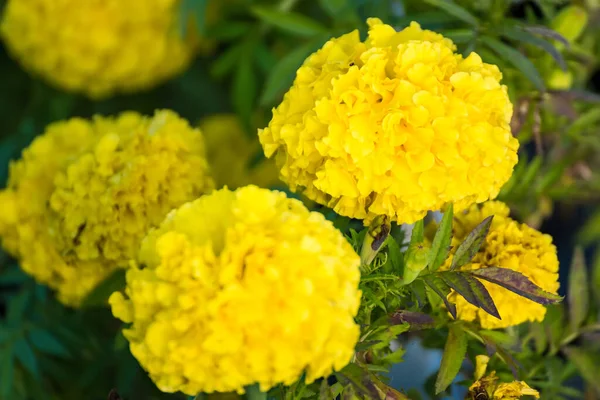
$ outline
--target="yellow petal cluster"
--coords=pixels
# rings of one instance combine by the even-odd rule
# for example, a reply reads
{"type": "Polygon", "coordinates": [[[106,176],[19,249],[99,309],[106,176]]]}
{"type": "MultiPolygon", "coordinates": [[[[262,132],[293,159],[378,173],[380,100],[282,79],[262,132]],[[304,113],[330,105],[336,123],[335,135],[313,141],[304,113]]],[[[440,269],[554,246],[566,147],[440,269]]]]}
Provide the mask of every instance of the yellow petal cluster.
{"type": "Polygon", "coordinates": [[[54,85],[69,91],[82,92],[93,98],[105,97],[115,92],[131,92],[152,87],[183,71],[191,60],[197,47],[198,37],[182,38],[177,28],[178,8],[181,0],[105,0],[99,1],[83,0],[7,0],[0,27],[1,34],[10,52],[25,68],[42,77],[54,85]]]}
{"type": "Polygon", "coordinates": [[[205,137],[208,158],[212,174],[218,187],[226,186],[232,190],[246,185],[253,184],[260,187],[271,188],[279,184],[278,172],[272,160],[265,160],[261,148],[256,136],[250,137],[235,114],[219,114],[204,118],[200,123],[200,128],[205,137]]]}
{"type": "Polygon", "coordinates": [[[305,195],[345,216],[370,220],[377,215],[386,215],[400,223],[413,222],[423,217],[428,210],[438,210],[448,201],[458,209],[493,198],[510,176],[517,159],[518,142],[511,134],[509,126],[512,110],[506,87],[500,84],[501,74],[496,66],[484,63],[475,52],[464,58],[455,52],[455,46],[451,41],[414,23],[399,32],[375,18],[370,18],[368,37],[363,43],[356,31],[329,41],[318,51],[309,57],[298,71],[294,84],[276,110],[268,127],[258,133],[267,157],[275,155],[282,178],[294,190],[303,190],[305,195]]]}
{"type": "Polygon", "coordinates": [[[151,119],[130,111],[113,118],[97,117],[90,121],[78,118],[52,124],[23,152],[22,159],[11,164],[7,189],[0,191],[0,235],[4,247],[20,260],[22,268],[40,282],[57,290],[59,299],[66,304],[77,305],[91,289],[117,267],[126,265],[129,259],[136,256],[141,241],[149,229],[159,224],[171,209],[191,200],[213,188],[212,178],[208,177],[203,138],[199,130],[192,129],[186,121],[169,111],[158,111],[151,119]]]}
{"type": "Polygon", "coordinates": [[[479,400],[479,399],[502,400],[514,400],[521,399],[522,396],[532,396],[539,399],[539,392],[531,388],[525,381],[515,381],[507,383],[499,383],[495,371],[492,371],[489,375],[484,376],[489,361],[489,357],[484,355],[478,355],[476,358],[476,368],[475,375],[476,381],[469,388],[469,394],[468,399],[479,400]]]}
{"type": "Polygon", "coordinates": [[[359,280],[359,257],[345,239],[322,214],[308,211],[300,201],[286,198],[284,193],[248,186],[234,191],[223,189],[184,205],[170,213],[159,229],[153,230],[143,241],[139,257],[140,264],[128,270],[126,293],[115,292],[110,298],[113,314],[132,326],[124,331],[133,354],[161,390],[167,392],[181,391],[185,393],[243,391],[245,386],[258,383],[263,392],[280,383],[291,384],[305,371],[307,383],[345,366],[351,359],[360,330],[354,321],[360,301],[359,280]]]}
{"type": "MultiPolygon", "coordinates": [[[[454,214],[452,245],[454,249],[463,241],[470,231],[490,215],[494,215],[491,227],[484,243],[471,262],[460,268],[464,270],[472,270],[489,267],[499,267],[514,270],[528,277],[532,282],[546,291],[556,294],[559,287],[558,276],[559,265],[556,248],[552,243],[552,238],[524,224],[519,223],[509,218],[509,208],[503,203],[496,201],[489,201],[480,206],[474,205],[463,212],[454,214]]],[[[487,282],[483,282],[495,303],[502,319],[498,319],[469,303],[461,296],[454,292],[449,295],[449,300],[456,304],[458,318],[469,321],[478,321],[484,329],[504,328],[528,321],[542,321],[546,312],[545,307],[497,285],[487,282]]],[[[448,269],[452,260],[451,256],[440,269],[448,269]]]]}

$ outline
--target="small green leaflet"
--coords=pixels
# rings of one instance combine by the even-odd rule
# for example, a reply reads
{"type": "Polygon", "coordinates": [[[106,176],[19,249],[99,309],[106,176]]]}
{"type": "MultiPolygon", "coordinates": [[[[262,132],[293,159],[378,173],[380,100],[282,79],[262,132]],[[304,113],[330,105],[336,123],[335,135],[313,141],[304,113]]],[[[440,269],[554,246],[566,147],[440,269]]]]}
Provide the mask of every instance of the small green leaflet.
{"type": "Polygon", "coordinates": [[[462,243],[458,247],[455,253],[452,261],[451,270],[453,270],[470,262],[480,248],[490,228],[492,222],[493,216],[490,216],[486,218],[470,232],[462,243]]]}
{"type": "Polygon", "coordinates": [[[446,259],[449,253],[452,236],[453,206],[451,202],[447,208],[438,227],[431,246],[427,261],[428,267],[431,272],[435,272],[443,263],[446,259]]]}
{"type": "Polygon", "coordinates": [[[433,275],[427,275],[422,277],[423,281],[442,299],[447,309],[455,320],[457,317],[457,313],[456,306],[447,299],[447,295],[451,292],[451,288],[441,279],[433,275]]]}
{"type": "Polygon", "coordinates": [[[442,358],[440,369],[438,373],[435,385],[435,392],[438,394],[446,390],[458,373],[465,357],[466,353],[468,340],[466,335],[459,324],[455,324],[450,326],[449,334],[447,339],[442,358]]]}
{"type": "Polygon", "coordinates": [[[570,322],[572,330],[576,332],[581,325],[586,319],[589,307],[589,286],[586,265],[582,247],[577,247],[574,253],[569,274],[569,283],[568,296],[569,314],[570,322]]]}

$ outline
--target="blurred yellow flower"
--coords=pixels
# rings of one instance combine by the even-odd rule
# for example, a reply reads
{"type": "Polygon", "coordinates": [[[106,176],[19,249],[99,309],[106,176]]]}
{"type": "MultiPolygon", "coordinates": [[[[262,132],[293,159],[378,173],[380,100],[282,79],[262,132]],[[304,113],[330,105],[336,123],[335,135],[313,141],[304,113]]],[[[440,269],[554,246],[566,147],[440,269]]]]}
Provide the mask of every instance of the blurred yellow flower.
{"type": "Polygon", "coordinates": [[[494,371],[484,377],[485,372],[489,361],[489,357],[484,355],[478,355],[476,358],[476,370],[475,374],[476,382],[470,386],[468,399],[477,400],[483,399],[498,400],[514,400],[521,399],[522,396],[532,396],[539,399],[539,394],[537,390],[533,389],[524,381],[515,381],[508,383],[498,383],[498,378],[494,371]],[[484,394],[487,396],[480,396],[484,394]]]}
{"type": "Polygon", "coordinates": [[[181,37],[177,27],[178,7],[180,0],[114,0],[92,1],[70,0],[7,0],[0,27],[1,33],[10,52],[27,69],[57,86],[69,91],[82,92],[93,98],[105,97],[115,92],[131,92],[152,87],[183,71],[189,64],[198,46],[198,38],[191,34],[186,38],[181,37]]]}
{"type": "Polygon", "coordinates": [[[159,111],[151,119],[132,112],[124,113],[115,118],[95,117],[91,122],[78,118],[52,124],[23,153],[23,158],[11,164],[8,187],[0,193],[0,234],[3,246],[12,254],[20,259],[22,268],[40,282],[57,290],[59,299],[66,304],[77,305],[91,289],[117,267],[126,265],[129,259],[135,257],[142,239],[150,228],[159,224],[170,210],[212,189],[214,183],[208,176],[202,135],[171,111],[159,111]]]}
{"type": "MultiPolygon", "coordinates": [[[[455,250],[472,229],[490,215],[494,215],[491,227],[484,243],[471,262],[460,268],[464,270],[472,270],[489,267],[499,267],[514,270],[528,277],[532,282],[546,291],[556,294],[559,287],[558,276],[558,262],[556,248],[552,243],[552,237],[542,233],[524,224],[520,224],[508,217],[510,210],[505,204],[497,201],[489,201],[480,206],[474,205],[463,212],[454,214],[452,246],[455,250]]],[[[458,318],[469,321],[478,321],[484,329],[504,328],[528,321],[542,321],[546,312],[545,307],[492,283],[482,282],[489,292],[496,305],[502,320],[497,319],[481,309],[469,303],[461,296],[454,292],[449,295],[449,300],[456,304],[458,318]]],[[[449,269],[452,260],[451,256],[440,269],[449,269]]]]}
{"type": "Polygon", "coordinates": [[[416,22],[399,32],[375,18],[370,18],[368,39],[362,42],[357,31],[329,41],[318,51],[309,57],[298,71],[295,82],[273,114],[270,125],[258,133],[267,158],[275,155],[282,178],[294,191],[300,189],[311,199],[332,208],[340,215],[370,220],[377,215],[386,215],[400,223],[413,222],[423,217],[427,211],[440,209],[446,202],[452,202],[458,210],[494,197],[510,176],[517,159],[518,141],[511,135],[509,124],[513,111],[505,87],[500,84],[501,74],[496,66],[484,63],[475,52],[464,58],[455,52],[454,44],[440,35],[420,28],[416,22]]]}
{"type": "Polygon", "coordinates": [[[113,315],[132,325],[123,331],[133,354],[163,392],[181,391],[191,396],[201,392],[243,392],[245,386],[258,383],[263,392],[280,383],[291,384],[306,370],[306,382],[311,382],[345,366],[351,359],[360,330],[353,320],[359,305],[359,257],[345,239],[322,214],[308,211],[302,203],[279,192],[249,186],[233,191],[223,189],[184,205],[170,213],[159,229],[151,231],[142,244],[138,264],[128,270],[126,293],[115,292],[110,299],[113,315]]]}
{"type": "Polygon", "coordinates": [[[221,114],[211,116],[203,119],[200,124],[200,128],[205,137],[207,152],[207,156],[217,187],[226,186],[232,190],[242,186],[252,184],[265,188],[271,188],[280,183],[277,170],[272,160],[264,159],[260,145],[256,136],[251,137],[247,134],[236,114],[221,114]]]}

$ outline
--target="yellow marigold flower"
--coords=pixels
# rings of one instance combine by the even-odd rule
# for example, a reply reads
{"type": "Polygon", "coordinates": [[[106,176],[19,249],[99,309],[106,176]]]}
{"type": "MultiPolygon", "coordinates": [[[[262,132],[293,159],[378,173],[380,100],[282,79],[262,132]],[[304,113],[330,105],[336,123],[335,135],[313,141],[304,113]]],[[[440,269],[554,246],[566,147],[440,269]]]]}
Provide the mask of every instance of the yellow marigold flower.
{"type": "Polygon", "coordinates": [[[55,85],[69,91],[82,92],[93,98],[104,97],[116,92],[130,92],[154,86],[183,71],[191,61],[199,41],[190,34],[188,38],[181,38],[177,28],[178,6],[181,0],[114,0],[92,1],[68,0],[8,0],[0,26],[1,33],[10,52],[24,67],[55,85]]]}
{"type": "Polygon", "coordinates": [[[68,305],[77,305],[90,290],[116,268],[127,263],[130,258],[135,257],[142,239],[150,228],[158,225],[170,210],[212,189],[213,183],[208,176],[202,135],[171,111],[158,111],[152,119],[132,112],[124,113],[115,118],[96,117],[91,121],[76,118],[52,124],[23,153],[23,158],[11,164],[9,181],[6,189],[0,192],[0,234],[3,246],[12,254],[20,259],[22,268],[39,281],[57,290],[59,299],[68,305]]]}
{"type": "MultiPolygon", "coordinates": [[[[546,291],[556,294],[559,287],[558,278],[559,265],[555,246],[553,245],[551,236],[542,233],[524,224],[520,224],[508,217],[510,210],[505,204],[497,201],[489,201],[480,206],[474,205],[463,212],[454,215],[452,244],[455,250],[472,229],[490,215],[494,215],[491,227],[484,243],[471,262],[460,268],[464,270],[472,270],[489,267],[499,267],[514,270],[528,277],[532,282],[546,291]]],[[[498,319],[469,303],[461,296],[454,292],[449,295],[449,300],[456,304],[458,318],[469,321],[478,321],[484,329],[504,328],[528,321],[542,321],[546,312],[545,307],[497,285],[487,282],[482,282],[492,297],[502,319],[498,319]]],[[[452,260],[451,256],[440,269],[448,269],[452,260]]]]}
{"type": "Polygon", "coordinates": [[[225,188],[186,204],[170,213],[159,229],[152,231],[143,241],[139,255],[140,265],[128,269],[126,293],[115,292],[110,299],[114,315],[133,325],[124,331],[134,355],[160,389],[165,392],[181,391],[190,395],[202,392],[243,392],[244,386],[259,383],[263,392],[280,383],[291,384],[306,370],[306,381],[311,382],[345,366],[351,359],[360,330],[353,320],[359,305],[359,257],[345,239],[322,214],[308,211],[302,203],[279,192],[248,186],[233,192],[225,188]]]}
{"type": "Polygon", "coordinates": [[[218,187],[226,186],[233,189],[251,184],[266,188],[271,188],[279,183],[278,172],[272,160],[266,160],[262,154],[262,150],[256,136],[250,137],[243,127],[238,117],[234,114],[220,114],[205,118],[200,122],[200,127],[205,137],[208,158],[212,174],[218,187]]]}
{"type": "Polygon", "coordinates": [[[539,399],[539,392],[531,388],[525,381],[515,381],[508,383],[499,383],[495,371],[484,377],[485,372],[490,358],[482,354],[476,357],[476,370],[475,374],[476,382],[470,386],[468,399],[478,400],[482,398],[493,400],[515,400],[519,399],[523,396],[532,396],[539,399]],[[482,394],[488,395],[486,397],[480,396],[482,394]]]}
{"type": "Polygon", "coordinates": [[[414,23],[399,32],[375,18],[370,18],[368,39],[362,43],[358,30],[329,41],[318,51],[309,57],[298,71],[295,82],[273,114],[268,128],[258,132],[267,158],[276,155],[282,178],[294,190],[302,189],[309,198],[332,208],[340,215],[370,220],[377,215],[387,215],[400,223],[413,222],[423,217],[427,211],[440,209],[446,202],[454,202],[457,210],[493,198],[510,176],[517,159],[518,142],[511,134],[509,126],[512,110],[506,87],[500,84],[501,74],[496,66],[483,63],[475,52],[464,58],[455,52],[455,46],[451,41],[414,23]]]}

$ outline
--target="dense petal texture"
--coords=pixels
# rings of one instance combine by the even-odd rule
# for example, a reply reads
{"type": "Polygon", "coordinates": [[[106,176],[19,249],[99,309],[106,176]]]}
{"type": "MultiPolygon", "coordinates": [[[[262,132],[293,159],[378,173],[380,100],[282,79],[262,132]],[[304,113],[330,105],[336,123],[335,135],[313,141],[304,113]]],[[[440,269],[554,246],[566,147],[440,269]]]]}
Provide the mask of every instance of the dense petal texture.
{"type": "Polygon", "coordinates": [[[272,160],[265,159],[256,135],[250,136],[243,127],[238,117],[234,114],[220,114],[205,118],[200,122],[200,127],[206,139],[207,155],[211,168],[211,172],[218,187],[226,186],[231,189],[251,184],[266,188],[272,188],[280,183],[277,170],[272,160]]]}
{"type": "Polygon", "coordinates": [[[112,118],[95,117],[92,121],[77,118],[52,124],[23,153],[22,159],[11,164],[9,181],[6,189],[0,192],[0,234],[3,246],[12,254],[19,258],[23,269],[39,281],[57,290],[59,299],[67,304],[76,305],[100,281],[116,268],[127,264],[129,259],[136,256],[141,240],[150,228],[158,225],[171,209],[191,200],[213,188],[213,182],[208,176],[202,135],[171,111],[158,111],[152,119],[131,112],[112,118]]]}
{"type": "MultiPolygon", "coordinates": [[[[491,201],[480,206],[474,205],[464,212],[455,214],[452,245],[454,249],[464,240],[468,233],[487,217],[494,214],[492,225],[484,243],[471,262],[460,268],[465,271],[489,267],[507,268],[518,272],[529,278],[532,282],[546,291],[556,294],[559,287],[558,276],[559,265],[556,248],[552,243],[552,238],[524,224],[520,224],[508,217],[509,209],[503,202],[491,201]]],[[[493,299],[502,319],[498,319],[469,303],[461,296],[454,292],[449,295],[449,300],[456,303],[458,318],[469,321],[478,321],[484,329],[504,328],[528,321],[542,321],[546,312],[545,307],[492,283],[483,282],[493,299]]],[[[441,269],[449,268],[452,258],[451,256],[441,269]]]]}
{"type": "Polygon", "coordinates": [[[451,41],[414,23],[400,32],[376,19],[368,19],[370,27],[367,41],[361,42],[358,30],[330,41],[308,58],[298,71],[295,82],[273,114],[272,122],[259,134],[266,156],[276,156],[282,179],[294,190],[303,190],[308,197],[332,208],[341,215],[370,220],[377,215],[388,215],[399,223],[413,222],[423,217],[427,211],[440,209],[446,202],[454,202],[457,210],[493,198],[510,176],[517,159],[518,141],[510,134],[509,123],[513,111],[505,86],[500,85],[501,74],[496,66],[483,63],[475,52],[464,58],[455,52],[455,47],[451,41]]]}
{"type": "Polygon", "coordinates": [[[283,193],[247,186],[234,192],[224,189],[184,205],[170,213],[160,228],[151,232],[142,243],[139,259],[141,264],[128,270],[126,294],[114,293],[110,300],[114,315],[133,325],[124,331],[132,352],[160,389],[166,392],[182,391],[190,395],[205,392],[243,391],[246,386],[257,382],[264,391],[279,383],[292,384],[305,370],[308,383],[341,368],[351,360],[360,330],[353,320],[359,305],[359,257],[345,239],[322,214],[308,211],[299,201],[287,198],[283,193]]]}
{"type": "Polygon", "coordinates": [[[15,0],[8,0],[1,22],[1,33],[10,52],[29,70],[57,86],[70,91],[82,92],[92,97],[103,97],[115,92],[129,92],[151,87],[182,71],[190,62],[197,46],[195,38],[183,39],[177,31],[178,5],[180,0],[15,0]]]}

